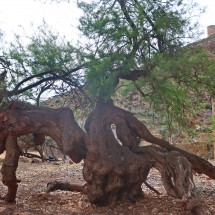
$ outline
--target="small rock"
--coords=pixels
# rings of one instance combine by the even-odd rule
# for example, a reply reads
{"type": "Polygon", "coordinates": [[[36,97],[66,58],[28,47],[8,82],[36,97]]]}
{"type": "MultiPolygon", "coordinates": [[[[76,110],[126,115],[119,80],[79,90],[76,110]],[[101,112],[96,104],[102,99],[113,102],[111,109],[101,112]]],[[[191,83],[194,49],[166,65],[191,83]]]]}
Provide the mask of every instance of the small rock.
{"type": "Polygon", "coordinates": [[[0,213],[6,209],[5,207],[0,207],[0,213]]]}
{"type": "Polygon", "coordinates": [[[83,204],[80,200],[78,203],[78,207],[81,208],[82,208],[83,204]]]}
{"type": "Polygon", "coordinates": [[[137,206],[142,206],[143,204],[143,203],[138,201],[134,204],[137,206]]]}
{"type": "Polygon", "coordinates": [[[90,207],[92,205],[89,203],[85,203],[86,208],[90,207]]]}
{"type": "Polygon", "coordinates": [[[152,214],[158,214],[159,213],[159,209],[155,208],[152,210],[152,214]]]}
{"type": "Polygon", "coordinates": [[[134,208],[131,206],[129,206],[128,209],[131,210],[134,208]]]}

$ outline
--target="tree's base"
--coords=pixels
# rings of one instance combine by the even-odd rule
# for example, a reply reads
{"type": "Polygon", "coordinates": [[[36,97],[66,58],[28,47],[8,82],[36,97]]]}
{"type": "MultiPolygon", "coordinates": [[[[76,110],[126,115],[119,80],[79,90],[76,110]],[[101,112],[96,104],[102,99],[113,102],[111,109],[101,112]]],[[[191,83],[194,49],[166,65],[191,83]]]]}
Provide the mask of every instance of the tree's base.
{"type": "Polygon", "coordinates": [[[168,142],[155,138],[144,125],[140,122],[130,113],[114,106],[111,100],[107,102],[100,98],[95,109],[90,115],[86,123],[85,128],[90,138],[91,142],[87,145],[88,151],[84,164],[83,174],[84,178],[87,183],[87,194],[91,203],[114,205],[119,202],[128,201],[135,201],[143,196],[141,186],[147,178],[150,168],[155,167],[161,171],[165,189],[167,193],[177,198],[189,198],[194,195],[194,185],[192,177],[192,168],[188,160],[179,153],[175,151],[171,151],[172,147],[168,142]],[[140,148],[138,144],[141,139],[147,140],[161,146],[165,145],[166,148],[152,146],[140,148]]]}

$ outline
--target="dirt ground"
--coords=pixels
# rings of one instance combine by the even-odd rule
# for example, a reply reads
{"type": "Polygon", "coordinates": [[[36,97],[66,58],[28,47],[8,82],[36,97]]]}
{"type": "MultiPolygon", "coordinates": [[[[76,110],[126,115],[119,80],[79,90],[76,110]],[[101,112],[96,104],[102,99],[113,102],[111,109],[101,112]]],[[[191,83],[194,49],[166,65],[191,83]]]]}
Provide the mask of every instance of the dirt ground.
{"type": "MultiPolygon", "coordinates": [[[[155,170],[151,171],[147,181],[151,185],[153,186],[163,194],[158,196],[143,185],[143,190],[146,197],[135,203],[130,203],[118,205],[114,208],[102,207],[98,207],[89,203],[86,196],[79,193],[75,193],[64,191],[56,191],[48,194],[45,192],[47,183],[56,180],[74,183],[84,183],[82,176],[82,164],[71,164],[68,162],[47,162],[43,163],[39,162],[32,162],[32,159],[20,158],[19,165],[17,172],[17,178],[21,180],[18,190],[16,203],[10,204],[0,200],[0,215],[71,215],[134,215],[184,215],[188,214],[186,203],[185,203],[180,200],[174,199],[166,195],[160,179],[159,173],[155,170]]],[[[195,175],[194,178],[198,193],[202,197],[205,208],[205,214],[215,214],[215,181],[203,175],[195,175]]],[[[0,182],[0,195],[2,196],[6,191],[6,187],[0,182]]],[[[2,157],[0,160],[0,165],[2,165],[2,157]]]]}

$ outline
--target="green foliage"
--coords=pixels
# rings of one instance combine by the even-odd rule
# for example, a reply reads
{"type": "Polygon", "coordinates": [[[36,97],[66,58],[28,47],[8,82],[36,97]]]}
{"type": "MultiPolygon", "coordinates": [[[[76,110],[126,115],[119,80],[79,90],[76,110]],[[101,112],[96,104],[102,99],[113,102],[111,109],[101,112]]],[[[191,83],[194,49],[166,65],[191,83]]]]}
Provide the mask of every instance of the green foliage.
{"type": "Polygon", "coordinates": [[[144,102],[148,103],[152,108],[160,117],[160,121],[167,125],[168,129],[171,130],[175,128],[179,129],[184,127],[189,128],[193,116],[195,116],[202,108],[202,98],[204,98],[208,95],[214,95],[215,91],[214,83],[215,79],[214,73],[215,63],[201,48],[188,48],[177,52],[174,56],[169,56],[167,57],[161,54],[157,55],[156,58],[157,65],[150,73],[147,77],[139,79],[134,84],[138,86],[138,90],[142,93],[144,102]]]}
{"type": "MultiPolygon", "coordinates": [[[[215,90],[214,83],[215,79],[214,72],[215,63],[213,59],[200,48],[188,47],[181,50],[171,56],[166,56],[162,54],[158,54],[155,56],[156,60],[156,67],[150,71],[150,73],[145,77],[140,78],[134,82],[130,81],[121,81],[120,83],[121,87],[116,91],[126,99],[131,95],[138,91],[142,98],[139,102],[139,106],[145,103],[149,108],[141,111],[145,111],[143,119],[149,121],[151,117],[152,122],[148,122],[149,125],[155,125],[160,124],[163,130],[167,130],[172,134],[176,130],[186,130],[191,136],[194,128],[191,126],[193,123],[192,119],[201,110],[206,108],[205,103],[201,100],[204,98],[211,97],[208,95],[214,95],[215,90]]],[[[141,118],[141,113],[137,110],[131,110],[141,118]]]]}
{"type": "Polygon", "coordinates": [[[87,80],[90,93],[94,96],[101,95],[106,98],[110,98],[114,93],[120,78],[127,79],[124,86],[119,88],[118,92],[124,95],[136,90],[142,95],[143,101],[150,105],[154,112],[160,116],[161,120],[169,129],[173,129],[173,122],[177,122],[177,127],[189,127],[190,123],[189,117],[195,114],[199,107],[201,99],[204,93],[215,94],[214,81],[214,61],[200,48],[195,48],[191,46],[186,47],[186,44],[199,35],[197,24],[191,20],[190,14],[200,14],[204,11],[197,4],[180,0],[173,1],[169,0],[165,1],[155,0],[130,0],[126,1],[122,0],[95,0],[89,3],[86,1],[79,1],[78,6],[83,10],[84,14],[81,18],[79,28],[88,39],[89,37],[89,42],[86,47],[87,51],[87,57],[90,62],[87,69],[87,80]]]}
{"type": "Polygon", "coordinates": [[[211,121],[212,123],[211,127],[213,131],[214,129],[215,131],[215,115],[213,116],[212,117],[211,121]]]}
{"type": "Polygon", "coordinates": [[[78,6],[83,10],[84,14],[81,18],[79,28],[90,41],[87,47],[88,58],[94,63],[89,64],[88,73],[88,79],[90,86],[90,92],[94,95],[104,95],[108,98],[113,93],[119,78],[124,75],[130,74],[132,70],[151,70],[151,68],[156,66],[159,53],[165,54],[172,54],[182,46],[184,42],[183,38],[191,37],[197,32],[193,31],[196,25],[192,25],[189,14],[196,6],[195,4],[186,4],[181,0],[173,1],[169,0],[165,1],[153,0],[138,0],[120,1],[95,0],[90,3],[83,1],[78,1],[78,6]],[[95,82],[95,76],[99,80],[95,82]]]}
{"type": "Polygon", "coordinates": [[[82,55],[82,51],[80,47],[74,47],[71,43],[60,37],[58,33],[53,33],[45,23],[37,29],[32,37],[28,39],[27,44],[25,39],[25,44],[22,40],[22,38],[17,35],[16,40],[4,54],[10,63],[10,68],[8,68],[7,78],[5,82],[7,88],[13,96],[18,95],[23,97],[33,98],[41,95],[42,92],[46,90],[51,90],[57,93],[67,92],[84,84],[84,72],[79,70],[84,62],[82,55]]]}
{"type": "Polygon", "coordinates": [[[64,42],[64,38],[60,38],[59,34],[55,34],[48,30],[46,24],[39,27],[37,34],[30,38],[30,42],[27,46],[23,46],[22,42],[18,35],[16,44],[11,44],[10,55],[11,60],[14,60],[16,65],[17,70],[22,70],[23,66],[30,69],[29,73],[37,74],[48,70],[50,71],[59,72],[66,67],[70,67],[72,62],[74,62],[78,59],[76,57],[77,51],[69,42],[67,43],[64,42]]]}

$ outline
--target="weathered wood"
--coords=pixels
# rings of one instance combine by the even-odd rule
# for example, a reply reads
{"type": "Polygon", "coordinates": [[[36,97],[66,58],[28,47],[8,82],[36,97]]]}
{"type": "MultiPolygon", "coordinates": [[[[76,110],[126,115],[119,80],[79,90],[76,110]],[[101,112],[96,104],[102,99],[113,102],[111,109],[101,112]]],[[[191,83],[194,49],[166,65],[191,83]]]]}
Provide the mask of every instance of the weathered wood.
{"type": "Polygon", "coordinates": [[[200,174],[204,174],[208,176],[213,179],[215,179],[215,165],[214,167],[211,163],[204,159],[196,155],[182,149],[175,147],[165,140],[154,137],[146,127],[146,126],[130,115],[129,119],[127,120],[132,123],[130,123],[131,129],[134,129],[139,137],[149,142],[157,145],[168,150],[169,151],[177,151],[187,159],[192,165],[193,170],[200,174]]]}
{"type": "Polygon", "coordinates": [[[16,141],[19,136],[32,133],[34,136],[34,141],[36,145],[40,145],[44,143],[45,135],[47,135],[54,139],[63,153],[69,156],[76,163],[80,161],[85,158],[87,150],[85,145],[86,141],[86,136],[85,134],[78,125],[74,118],[73,114],[71,110],[66,108],[57,109],[53,109],[40,107],[36,107],[32,105],[24,103],[18,102],[11,102],[6,110],[1,110],[0,113],[0,154],[6,149],[6,156],[1,170],[3,177],[3,182],[8,188],[8,192],[4,198],[5,200],[10,201],[14,201],[16,197],[17,186],[16,173],[20,151],[16,141]]]}
{"type": "Polygon", "coordinates": [[[169,194],[176,188],[176,192],[171,194],[176,197],[183,198],[184,196],[191,197],[194,191],[194,186],[192,178],[191,167],[186,168],[184,165],[191,163],[193,169],[199,173],[203,173],[215,179],[215,167],[207,161],[197,156],[173,146],[165,140],[159,139],[153,136],[143,123],[138,120],[129,112],[114,106],[112,101],[106,102],[100,98],[94,110],[90,115],[86,123],[85,128],[90,138],[91,142],[87,145],[88,151],[84,164],[83,176],[87,183],[88,195],[91,202],[106,204],[115,204],[123,199],[135,201],[135,196],[141,196],[140,186],[146,179],[149,170],[153,164],[153,161],[147,153],[140,155],[138,152],[140,139],[143,139],[159,146],[162,150],[166,151],[167,155],[173,151],[179,153],[180,153],[181,161],[177,163],[167,161],[168,156],[164,155],[165,165],[160,165],[168,168],[163,173],[171,172],[171,175],[166,175],[169,183],[173,180],[175,184],[168,190],[169,194]],[[174,172],[174,168],[170,165],[177,165],[177,172],[174,172]],[[135,194],[132,198],[126,194],[134,192],[135,194]],[[181,177],[176,181],[176,174],[181,177]],[[112,132],[114,126],[117,132],[112,132]],[[187,171],[185,175],[183,170],[187,171]],[[178,170],[183,167],[182,171],[178,170]],[[136,151],[132,150],[136,147],[136,151]]]}
{"type": "MultiPolygon", "coordinates": [[[[128,201],[135,201],[138,199],[143,197],[143,193],[141,187],[142,183],[146,180],[148,174],[151,167],[148,156],[139,156],[130,151],[128,146],[121,145],[118,140],[114,135],[112,131],[112,124],[115,124],[117,129],[124,125],[124,119],[117,115],[114,108],[101,102],[97,104],[95,109],[87,120],[85,128],[90,138],[90,144],[87,145],[88,149],[87,156],[84,162],[83,177],[87,183],[86,190],[90,202],[100,204],[106,204],[114,206],[119,202],[128,201]]],[[[127,137],[131,137],[129,131],[127,128],[127,137]]],[[[134,142],[133,138],[131,144],[134,142]]]]}
{"type": "Polygon", "coordinates": [[[156,169],[159,170],[160,174],[161,174],[162,182],[167,193],[167,194],[176,198],[186,199],[190,199],[191,197],[195,197],[195,185],[193,179],[192,166],[188,160],[178,152],[176,151],[172,151],[168,152],[168,151],[162,148],[155,146],[147,146],[139,147],[137,146],[130,149],[133,151],[133,152],[143,156],[147,153],[150,155],[150,160],[153,164],[156,169]]]}
{"type": "Polygon", "coordinates": [[[23,135],[32,133],[35,135],[37,143],[42,144],[44,141],[44,137],[45,135],[49,136],[56,141],[59,147],[62,152],[70,157],[73,161],[77,163],[81,161],[86,155],[87,150],[85,144],[86,140],[86,136],[84,132],[78,125],[71,110],[67,108],[54,109],[42,107],[37,107],[29,104],[18,102],[11,102],[6,110],[0,110],[0,127],[1,131],[0,136],[0,154],[4,149],[5,141],[5,137],[9,135],[16,137],[23,135]]]}
{"type": "MultiPolygon", "coordinates": [[[[145,125],[141,122],[131,113],[113,105],[111,101],[104,104],[103,105],[110,109],[110,114],[108,120],[112,123],[116,125],[117,129],[117,133],[118,137],[123,144],[131,148],[134,145],[138,145],[139,141],[142,139],[146,141],[159,146],[169,151],[177,151],[185,157],[192,165],[193,170],[200,174],[204,174],[208,176],[213,179],[215,179],[215,167],[211,163],[204,159],[196,155],[183,150],[172,145],[168,141],[154,137],[145,125]]],[[[90,126],[86,123],[86,129],[90,126]]]]}

